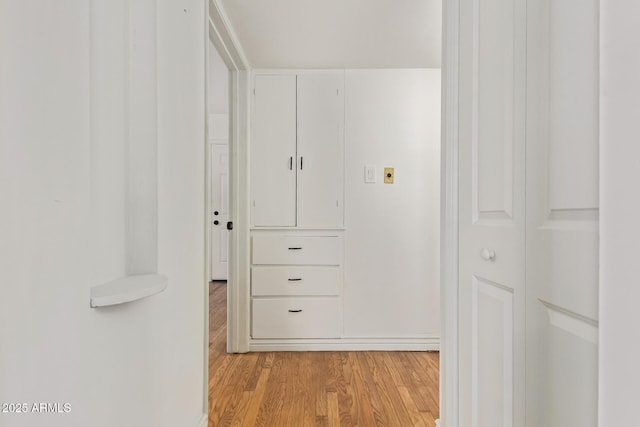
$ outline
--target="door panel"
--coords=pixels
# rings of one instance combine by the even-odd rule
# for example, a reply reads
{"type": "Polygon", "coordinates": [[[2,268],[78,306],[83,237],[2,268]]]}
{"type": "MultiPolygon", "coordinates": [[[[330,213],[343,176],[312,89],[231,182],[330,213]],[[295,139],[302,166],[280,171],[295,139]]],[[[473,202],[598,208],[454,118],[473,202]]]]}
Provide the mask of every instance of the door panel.
{"type": "Polygon", "coordinates": [[[598,0],[545,0],[529,3],[528,30],[527,165],[527,271],[528,368],[527,372],[529,417],[532,425],[555,427],[572,425],[597,426],[598,287],[598,126],[599,118],[598,79],[599,59],[598,0]]]}
{"type": "Polygon", "coordinates": [[[557,210],[598,209],[598,74],[599,70],[598,47],[598,0],[547,0],[539,3],[538,7],[547,9],[546,17],[532,31],[546,30],[547,34],[538,34],[550,43],[541,47],[539,63],[533,61],[532,66],[541,66],[540,72],[547,74],[542,82],[541,92],[532,94],[541,97],[539,106],[546,110],[547,123],[546,130],[548,147],[549,181],[549,206],[552,212],[557,210]]]}
{"type": "Polygon", "coordinates": [[[473,12],[473,76],[473,124],[472,133],[474,180],[474,203],[475,219],[511,219],[513,208],[512,192],[513,187],[514,65],[514,29],[513,25],[514,3],[508,0],[476,0],[472,2],[473,12]]]}
{"type": "Polygon", "coordinates": [[[252,221],[254,226],[296,226],[296,220],[296,75],[256,75],[255,80],[254,125],[251,144],[252,194],[252,221]]]}
{"type": "Polygon", "coordinates": [[[298,78],[298,126],[297,130],[298,140],[298,225],[304,227],[338,227],[343,225],[342,205],[343,193],[343,164],[344,74],[300,74],[298,78]]]}
{"type": "Polygon", "coordinates": [[[471,358],[472,368],[472,426],[513,426],[513,336],[514,332],[513,289],[474,276],[472,284],[472,352],[471,358]]]}
{"type": "Polygon", "coordinates": [[[460,59],[459,226],[459,340],[459,405],[461,426],[488,427],[524,426],[525,326],[525,217],[524,171],[525,161],[524,95],[525,91],[525,0],[462,0],[461,4],[460,59]]]}
{"type": "Polygon", "coordinates": [[[546,352],[548,357],[545,358],[548,380],[544,387],[537,392],[541,396],[545,396],[548,401],[546,419],[542,418],[542,424],[550,427],[573,426],[596,426],[598,400],[594,380],[597,375],[598,355],[598,345],[552,324],[540,330],[547,341],[546,352]]]}
{"type": "Polygon", "coordinates": [[[228,145],[216,143],[211,145],[211,212],[210,220],[212,221],[211,258],[211,280],[227,280],[228,235],[226,228],[226,224],[229,218],[228,211],[228,191],[229,187],[228,178],[228,145]]]}

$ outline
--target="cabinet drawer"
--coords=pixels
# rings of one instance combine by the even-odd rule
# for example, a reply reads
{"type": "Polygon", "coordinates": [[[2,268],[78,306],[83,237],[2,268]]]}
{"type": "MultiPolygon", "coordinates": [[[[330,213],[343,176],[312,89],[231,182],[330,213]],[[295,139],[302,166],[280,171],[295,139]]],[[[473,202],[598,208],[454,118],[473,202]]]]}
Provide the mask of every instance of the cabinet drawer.
{"type": "Polygon", "coordinates": [[[339,298],[334,297],[303,297],[299,298],[275,298],[253,299],[252,337],[256,339],[277,338],[338,338],[340,334],[339,298]]]}
{"type": "Polygon", "coordinates": [[[340,291],[341,276],[339,267],[310,267],[288,266],[254,266],[252,269],[252,296],[259,296],[308,295],[339,295],[340,291]]]}
{"type": "Polygon", "coordinates": [[[342,253],[340,241],[340,237],[336,236],[296,236],[271,235],[267,236],[253,236],[253,264],[271,265],[339,265],[342,253]]]}

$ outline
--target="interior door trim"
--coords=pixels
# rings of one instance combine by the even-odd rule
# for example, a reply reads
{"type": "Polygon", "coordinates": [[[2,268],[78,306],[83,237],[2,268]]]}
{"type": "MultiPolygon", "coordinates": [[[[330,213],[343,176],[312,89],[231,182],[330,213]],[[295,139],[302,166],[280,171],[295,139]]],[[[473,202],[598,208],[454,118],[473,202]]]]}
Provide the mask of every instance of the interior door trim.
{"type": "MultiPolygon", "coordinates": [[[[229,71],[229,136],[228,140],[229,154],[229,191],[228,220],[236,224],[234,230],[229,232],[228,274],[227,287],[227,351],[231,353],[249,352],[249,247],[249,226],[250,210],[248,196],[248,126],[250,81],[246,57],[230,24],[220,0],[204,0],[205,16],[205,30],[203,36],[205,40],[205,91],[208,91],[208,57],[209,41],[213,44],[229,71]]],[[[210,275],[208,264],[203,273],[205,277],[203,289],[204,328],[203,347],[204,355],[203,378],[203,420],[208,420],[209,404],[209,279],[210,275]]],[[[206,160],[205,181],[205,256],[208,261],[211,256],[211,225],[209,212],[211,202],[210,173],[210,161],[206,160]]],[[[210,147],[205,133],[205,160],[210,158],[210,147]]],[[[205,104],[205,124],[209,113],[206,97],[202,97],[205,104]]]]}
{"type": "Polygon", "coordinates": [[[458,269],[458,151],[459,101],[458,93],[459,81],[459,54],[460,0],[444,0],[443,5],[443,45],[442,68],[442,94],[441,199],[441,316],[442,320],[440,370],[440,421],[438,425],[442,427],[459,427],[458,413],[458,288],[459,284],[458,269]]]}

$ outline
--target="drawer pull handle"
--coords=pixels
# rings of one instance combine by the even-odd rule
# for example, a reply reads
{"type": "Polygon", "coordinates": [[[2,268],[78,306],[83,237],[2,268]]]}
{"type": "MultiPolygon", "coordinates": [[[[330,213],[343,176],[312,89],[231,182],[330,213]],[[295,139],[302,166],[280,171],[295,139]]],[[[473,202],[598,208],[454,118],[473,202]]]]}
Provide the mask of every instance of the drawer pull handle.
{"type": "Polygon", "coordinates": [[[292,250],[300,250],[303,248],[301,247],[290,247],[287,249],[292,250]]]}
{"type": "Polygon", "coordinates": [[[288,281],[292,282],[297,281],[302,281],[302,278],[289,278],[288,281]]]}
{"type": "Polygon", "coordinates": [[[288,312],[293,313],[299,313],[303,311],[301,309],[293,310],[289,309],[291,310],[288,310],[288,312]]]}

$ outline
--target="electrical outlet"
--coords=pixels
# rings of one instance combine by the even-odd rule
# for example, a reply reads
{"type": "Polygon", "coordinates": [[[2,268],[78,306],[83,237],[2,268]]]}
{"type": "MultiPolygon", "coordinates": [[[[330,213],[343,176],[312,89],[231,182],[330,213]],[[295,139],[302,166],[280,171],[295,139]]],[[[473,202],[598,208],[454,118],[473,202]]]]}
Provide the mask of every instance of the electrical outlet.
{"type": "Polygon", "coordinates": [[[394,168],[384,168],[384,183],[389,184],[393,184],[394,182],[394,168]]]}

